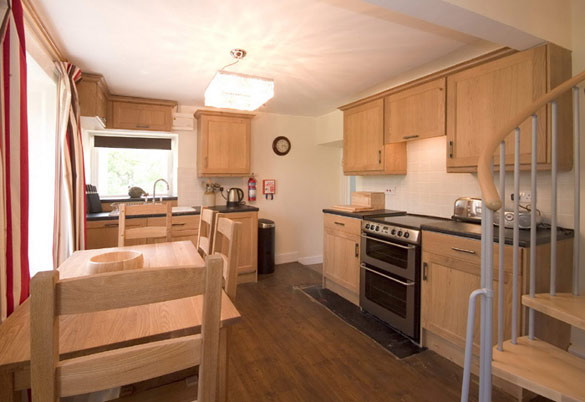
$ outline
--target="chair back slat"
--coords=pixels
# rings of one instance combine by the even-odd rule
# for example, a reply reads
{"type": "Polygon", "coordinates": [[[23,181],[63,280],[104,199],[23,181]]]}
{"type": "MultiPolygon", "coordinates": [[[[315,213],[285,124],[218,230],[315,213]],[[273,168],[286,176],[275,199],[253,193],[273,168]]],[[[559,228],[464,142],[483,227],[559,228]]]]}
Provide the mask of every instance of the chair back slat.
{"type": "Polygon", "coordinates": [[[220,256],[211,256],[206,259],[206,268],[194,268],[176,267],[117,272],[60,280],[58,271],[39,272],[31,281],[31,381],[33,402],[58,402],[60,397],[87,393],[141,381],[200,365],[198,402],[215,402],[217,384],[223,260],[220,256]],[[92,312],[159,302],[192,296],[203,293],[203,304],[201,334],[176,338],[86,355],[81,357],[59,361],[59,315],[92,312]]]}
{"type": "Polygon", "coordinates": [[[205,271],[201,268],[187,267],[172,267],[163,269],[139,269],[99,274],[77,278],[65,279],[56,283],[56,313],[60,315],[71,314],[77,314],[123,308],[195,296],[204,292],[205,271]]]}
{"type": "Polygon", "coordinates": [[[216,402],[219,359],[219,344],[220,324],[222,281],[222,260],[216,256],[209,256],[205,259],[209,269],[205,284],[205,301],[203,307],[203,314],[201,334],[203,338],[202,345],[201,363],[199,369],[198,402],[216,402]]]}
{"type": "Polygon", "coordinates": [[[59,322],[55,307],[55,286],[59,277],[58,271],[44,271],[36,274],[31,280],[30,313],[31,365],[31,394],[33,402],[58,402],[55,378],[55,368],[59,359],[59,322]]]}
{"type": "Polygon", "coordinates": [[[172,216],[172,205],[168,203],[133,205],[126,205],[122,202],[119,207],[118,247],[124,247],[126,240],[164,238],[170,242],[171,240],[172,216]],[[160,215],[161,214],[165,215],[165,226],[151,226],[126,229],[126,220],[128,216],[160,215]]]}
{"type": "Polygon", "coordinates": [[[65,360],[58,363],[56,377],[58,381],[57,386],[60,396],[64,397],[84,394],[142,381],[146,378],[154,378],[199,365],[201,361],[201,351],[202,339],[201,334],[154,342],[93,354],[86,356],[65,360]]]}
{"type": "Polygon", "coordinates": [[[204,257],[211,254],[213,245],[213,236],[214,236],[217,211],[212,210],[208,208],[203,207],[201,210],[198,233],[197,238],[197,249],[201,256],[204,257]]]}
{"type": "Polygon", "coordinates": [[[217,221],[213,244],[213,254],[222,256],[224,263],[223,271],[224,287],[225,291],[232,301],[236,299],[237,279],[238,275],[237,270],[241,237],[241,229],[242,223],[227,218],[219,215],[217,221]]]}

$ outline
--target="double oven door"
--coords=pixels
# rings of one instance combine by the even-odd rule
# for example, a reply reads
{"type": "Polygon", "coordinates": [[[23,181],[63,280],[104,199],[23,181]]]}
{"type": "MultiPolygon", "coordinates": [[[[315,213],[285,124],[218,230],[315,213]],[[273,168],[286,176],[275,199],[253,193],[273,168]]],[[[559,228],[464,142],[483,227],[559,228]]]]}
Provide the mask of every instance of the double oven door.
{"type": "Polygon", "coordinates": [[[360,306],[405,334],[417,341],[419,340],[420,324],[420,284],[418,280],[420,261],[420,246],[393,241],[362,232],[361,249],[360,278],[360,306]]]}

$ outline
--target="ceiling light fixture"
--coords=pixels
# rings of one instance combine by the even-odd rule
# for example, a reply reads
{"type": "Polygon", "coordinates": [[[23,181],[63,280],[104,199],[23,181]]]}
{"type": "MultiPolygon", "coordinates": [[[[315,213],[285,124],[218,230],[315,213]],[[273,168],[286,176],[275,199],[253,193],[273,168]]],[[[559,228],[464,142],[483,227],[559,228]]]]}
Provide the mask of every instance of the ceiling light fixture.
{"type": "Polygon", "coordinates": [[[205,105],[220,108],[226,108],[250,111],[256,110],[274,96],[274,81],[271,79],[231,72],[222,71],[226,68],[237,63],[245,57],[247,53],[244,49],[234,49],[229,53],[237,60],[225,66],[216,73],[205,92],[205,105]]]}

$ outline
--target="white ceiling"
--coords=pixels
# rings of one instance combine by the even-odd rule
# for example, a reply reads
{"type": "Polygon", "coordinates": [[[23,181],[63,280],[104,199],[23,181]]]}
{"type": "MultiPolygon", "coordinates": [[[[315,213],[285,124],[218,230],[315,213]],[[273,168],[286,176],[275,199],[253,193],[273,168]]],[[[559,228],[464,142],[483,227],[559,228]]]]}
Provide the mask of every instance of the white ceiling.
{"type": "Polygon", "coordinates": [[[227,70],[274,78],[276,96],[260,110],[276,113],[315,116],[329,112],[368,88],[465,46],[472,46],[476,38],[417,20],[359,0],[51,0],[35,0],[37,9],[65,54],[84,71],[104,74],[112,93],[116,94],[177,100],[180,104],[202,105],[204,92],[215,72],[232,61],[229,50],[238,47],[248,50],[246,59],[227,70]]]}

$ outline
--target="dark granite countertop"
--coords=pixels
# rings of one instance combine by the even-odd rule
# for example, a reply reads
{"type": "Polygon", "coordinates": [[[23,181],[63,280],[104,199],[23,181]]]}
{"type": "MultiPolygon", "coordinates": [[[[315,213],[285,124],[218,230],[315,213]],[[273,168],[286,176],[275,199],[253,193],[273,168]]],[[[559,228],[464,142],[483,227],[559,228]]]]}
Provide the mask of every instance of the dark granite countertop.
{"type": "MultiPolygon", "coordinates": [[[[422,228],[424,230],[441,233],[471,238],[477,239],[481,239],[481,225],[476,223],[470,223],[451,220],[423,225],[422,228]]],[[[549,227],[541,227],[537,230],[536,239],[536,244],[544,244],[550,242],[551,236],[551,231],[549,227]]],[[[530,230],[519,230],[519,247],[530,247],[530,230]]],[[[572,229],[557,228],[557,241],[575,237],[572,229]]],[[[505,229],[505,244],[513,245],[513,229],[505,229]]],[[[494,241],[499,242],[499,227],[494,226],[494,241]]],[[[423,243],[424,241],[424,233],[423,235],[423,243]]]]}
{"type": "MultiPolygon", "coordinates": [[[[243,205],[236,207],[228,207],[224,205],[209,207],[221,213],[254,212],[259,211],[259,208],[248,205],[243,205]]],[[[195,207],[173,207],[173,216],[199,215],[201,207],[197,206],[195,207]]],[[[89,213],[85,216],[87,221],[114,220],[118,219],[118,215],[110,215],[110,212],[102,212],[100,213],[89,213]]],[[[128,219],[138,218],[161,217],[165,215],[159,214],[152,214],[154,215],[129,216],[128,219]]]]}
{"type": "MultiPolygon", "coordinates": [[[[106,197],[100,198],[100,202],[110,203],[119,202],[142,202],[146,199],[144,198],[131,198],[129,196],[125,197],[106,197]]],[[[169,201],[178,200],[178,196],[157,196],[157,201],[160,197],[164,201],[169,201]]],[[[145,198],[149,199],[147,200],[152,200],[152,196],[149,196],[145,198]]]]}
{"type": "Polygon", "coordinates": [[[405,211],[401,211],[391,210],[384,209],[371,211],[353,212],[342,211],[333,209],[323,209],[322,212],[325,213],[332,214],[360,219],[362,219],[373,216],[377,216],[384,215],[388,216],[395,215],[405,215],[406,213],[405,211]]]}

